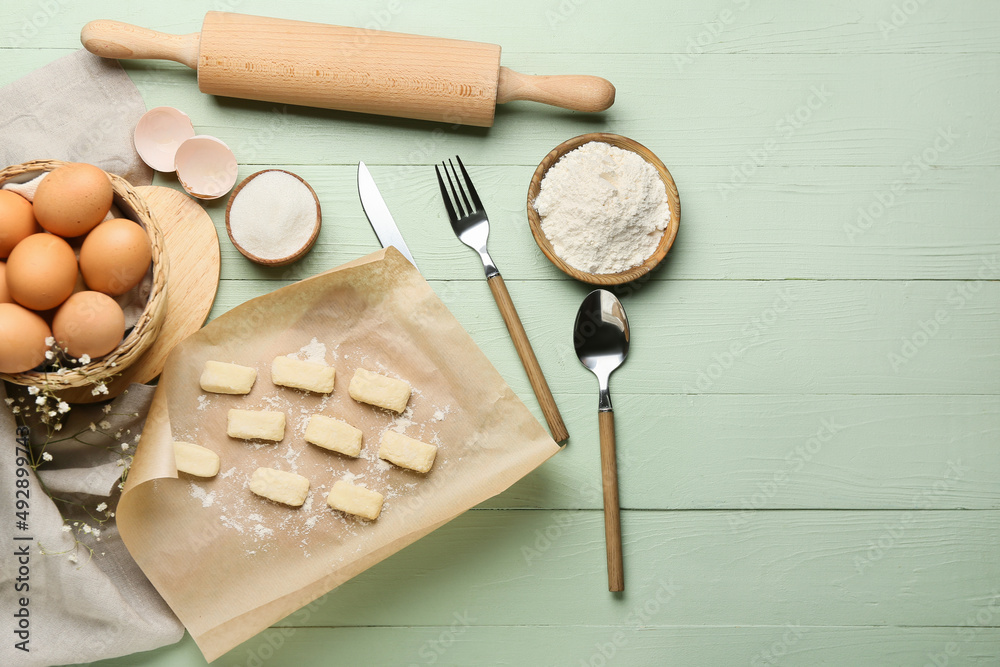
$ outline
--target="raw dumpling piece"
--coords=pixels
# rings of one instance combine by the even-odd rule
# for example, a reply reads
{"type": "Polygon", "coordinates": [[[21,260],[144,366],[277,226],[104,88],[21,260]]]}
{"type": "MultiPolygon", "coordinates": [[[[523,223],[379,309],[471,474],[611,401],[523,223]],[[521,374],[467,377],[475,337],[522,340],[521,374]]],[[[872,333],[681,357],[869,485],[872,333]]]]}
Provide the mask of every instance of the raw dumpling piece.
{"type": "Polygon", "coordinates": [[[349,386],[349,394],[353,399],[400,413],[404,411],[410,396],[411,388],[407,382],[377,374],[360,368],[355,371],[349,386]]]}
{"type": "Polygon", "coordinates": [[[274,359],[271,368],[271,375],[273,384],[320,393],[330,393],[334,390],[335,369],[324,364],[308,362],[285,356],[280,356],[274,359]]]}
{"type": "Polygon", "coordinates": [[[230,437],[244,439],[257,439],[279,441],[283,439],[285,426],[285,414],[282,412],[256,411],[236,409],[230,409],[228,413],[228,421],[227,432],[230,437]]]}
{"type": "Polygon", "coordinates": [[[200,380],[201,387],[204,391],[225,394],[245,394],[249,393],[255,381],[257,374],[256,369],[229,363],[211,361],[206,361],[200,380]]]}
{"type": "Polygon", "coordinates": [[[401,467],[424,473],[428,472],[433,465],[437,451],[437,446],[425,443],[394,431],[387,431],[382,437],[378,454],[379,458],[383,459],[401,467]]]}
{"type": "Polygon", "coordinates": [[[376,519],[381,511],[384,499],[382,494],[344,481],[336,481],[327,497],[327,503],[331,508],[370,520],[376,519]]]}
{"type": "Polygon", "coordinates": [[[253,472],[249,487],[252,492],[258,495],[280,503],[297,507],[303,504],[308,494],[310,484],[308,479],[298,474],[262,467],[253,472]]]}
{"type": "Polygon", "coordinates": [[[218,474],[220,467],[220,457],[214,451],[195,444],[177,441],[173,443],[177,471],[200,477],[213,477],[218,474]]]}
{"type": "Polygon", "coordinates": [[[317,446],[353,457],[358,457],[362,448],[362,431],[342,421],[321,415],[314,414],[310,418],[304,437],[306,441],[317,446]]]}

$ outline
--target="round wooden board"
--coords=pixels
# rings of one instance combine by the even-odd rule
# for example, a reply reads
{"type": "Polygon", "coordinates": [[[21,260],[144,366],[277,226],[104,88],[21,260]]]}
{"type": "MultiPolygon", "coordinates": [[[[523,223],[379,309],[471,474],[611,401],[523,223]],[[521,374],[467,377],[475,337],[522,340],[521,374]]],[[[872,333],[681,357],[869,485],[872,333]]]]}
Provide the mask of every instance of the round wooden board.
{"type": "Polygon", "coordinates": [[[181,341],[201,328],[211,309],[219,284],[221,260],[218,236],[210,216],[199,204],[181,192],[161,186],[142,186],[135,189],[147,202],[157,219],[164,234],[169,267],[167,286],[167,311],[160,333],[149,349],[137,360],[107,385],[109,393],[98,397],[92,395],[92,388],[85,387],[61,392],[59,397],[68,402],[83,403],[97,402],[118,395],[134,382],[146,383],[159,375],[171,350],[181,341]]]}

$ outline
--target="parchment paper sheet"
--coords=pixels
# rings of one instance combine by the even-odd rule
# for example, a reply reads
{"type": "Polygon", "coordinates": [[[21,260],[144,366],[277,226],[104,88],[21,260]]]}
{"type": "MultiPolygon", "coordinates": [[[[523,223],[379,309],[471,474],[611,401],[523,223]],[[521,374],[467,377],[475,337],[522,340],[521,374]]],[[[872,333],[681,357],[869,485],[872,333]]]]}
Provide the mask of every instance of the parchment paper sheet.
{"type": "Polygon", "coordinates": [[[497,495],[559,450],[418,272],[394,249],[390,248],[243,304],[217,319],[176,348],[166,364],[118,510],[119,530],[133,557],[211,661],[277,621],[491,496],[497,495]],[[269,368],[274,357],[287,354],[315,360],[321,356],[337,370],[335,391],[328,398],[272,385],[269,368]],[[407,412],[402,416],[352,401],[346,387],[358,366],[408,380],[414,389],[407,412]],[[357,460],[307,444],[302,437],[309,414],[316,412],[345,420],[364,431],[364,450],[357,460]],[[392,466],[377,459],[378,439],[389,428],[440,445],[434,468],[425,475],[392,466]],[[255,496],[247,488],[249,477],[260,466],[292,471],[310,478],[310,495],[302,509],[289,508],[255,496]],[[286,413],[286,437],[278,444],[236,440],[225,435],[229,408],[281,410],[286,413]],[[326,495],[336,479],[353,480],[387,496],[381,517],[372,523],[334,511],[325,505],[326,495]],[[209,359],[257,367],[259,376],[249,396],[203,394],[198,381],[205,361],[209,359]],[[220,475],[207,481],[176,474],[172,441],[192,441],[216,451],[222,458],[220,475]]]}

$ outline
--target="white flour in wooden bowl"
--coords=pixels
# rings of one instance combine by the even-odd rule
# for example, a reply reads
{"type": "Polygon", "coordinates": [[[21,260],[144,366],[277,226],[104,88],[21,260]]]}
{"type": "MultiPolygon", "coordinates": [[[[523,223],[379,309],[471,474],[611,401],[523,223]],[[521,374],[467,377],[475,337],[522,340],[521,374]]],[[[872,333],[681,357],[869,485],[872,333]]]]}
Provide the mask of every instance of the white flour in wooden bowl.
{"type": "Polygon", "coordinates": [[[670,220],[670,213],[665,185],[656,168],[637,154],[602,142],[592,141],[567,153],[547,170],[533,205],[540,217],[541,228],[557,255],[568,264],[582,271],[599,274],[616,273],[638,266],[654,253],[670,220]]]}

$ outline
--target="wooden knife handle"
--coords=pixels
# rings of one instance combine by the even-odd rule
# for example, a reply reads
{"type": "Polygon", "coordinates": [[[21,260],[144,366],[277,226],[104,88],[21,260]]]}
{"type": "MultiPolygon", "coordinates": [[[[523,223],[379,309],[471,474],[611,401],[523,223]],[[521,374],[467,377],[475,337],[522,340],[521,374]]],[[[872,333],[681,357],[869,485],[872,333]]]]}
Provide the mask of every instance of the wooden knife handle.
{"type": "Polygon", "coordinates": [[[596,76],[580,75],[526,75],[501,66],[499,78],[496,103],[501,104],[516,100],[527,100],[543,103],[577,111],[594,112],[604,111],[614,103],[616,90],[608,80],[596,76]]]}
{"type": "Polygon", "coordinates": [[[488,279],[488,283],[516,349],[554,440],[559,443],[567,440],[569,436],[557,406],[545,379],[502,277],[498,274],[488,279]]]}
{"type": "Polygon", "coordinates": [[[599,427],[603,491],[609,590],[615,592],[624,591],[624,583],[617,468],[614,421],[614,413],[610,411],[599,411],[599,427]]]}
{"type": "Polygon", "coordinates": [[[163,33],[121,22],[108,20],[95,20],[86,24],[81,31],[81,42],[88,51],[102,57],[124,59],[159,59],[175,61],[197,70],[200,47],[200,33],[193,33],[186,35],[175,35],[163,33]]]}

